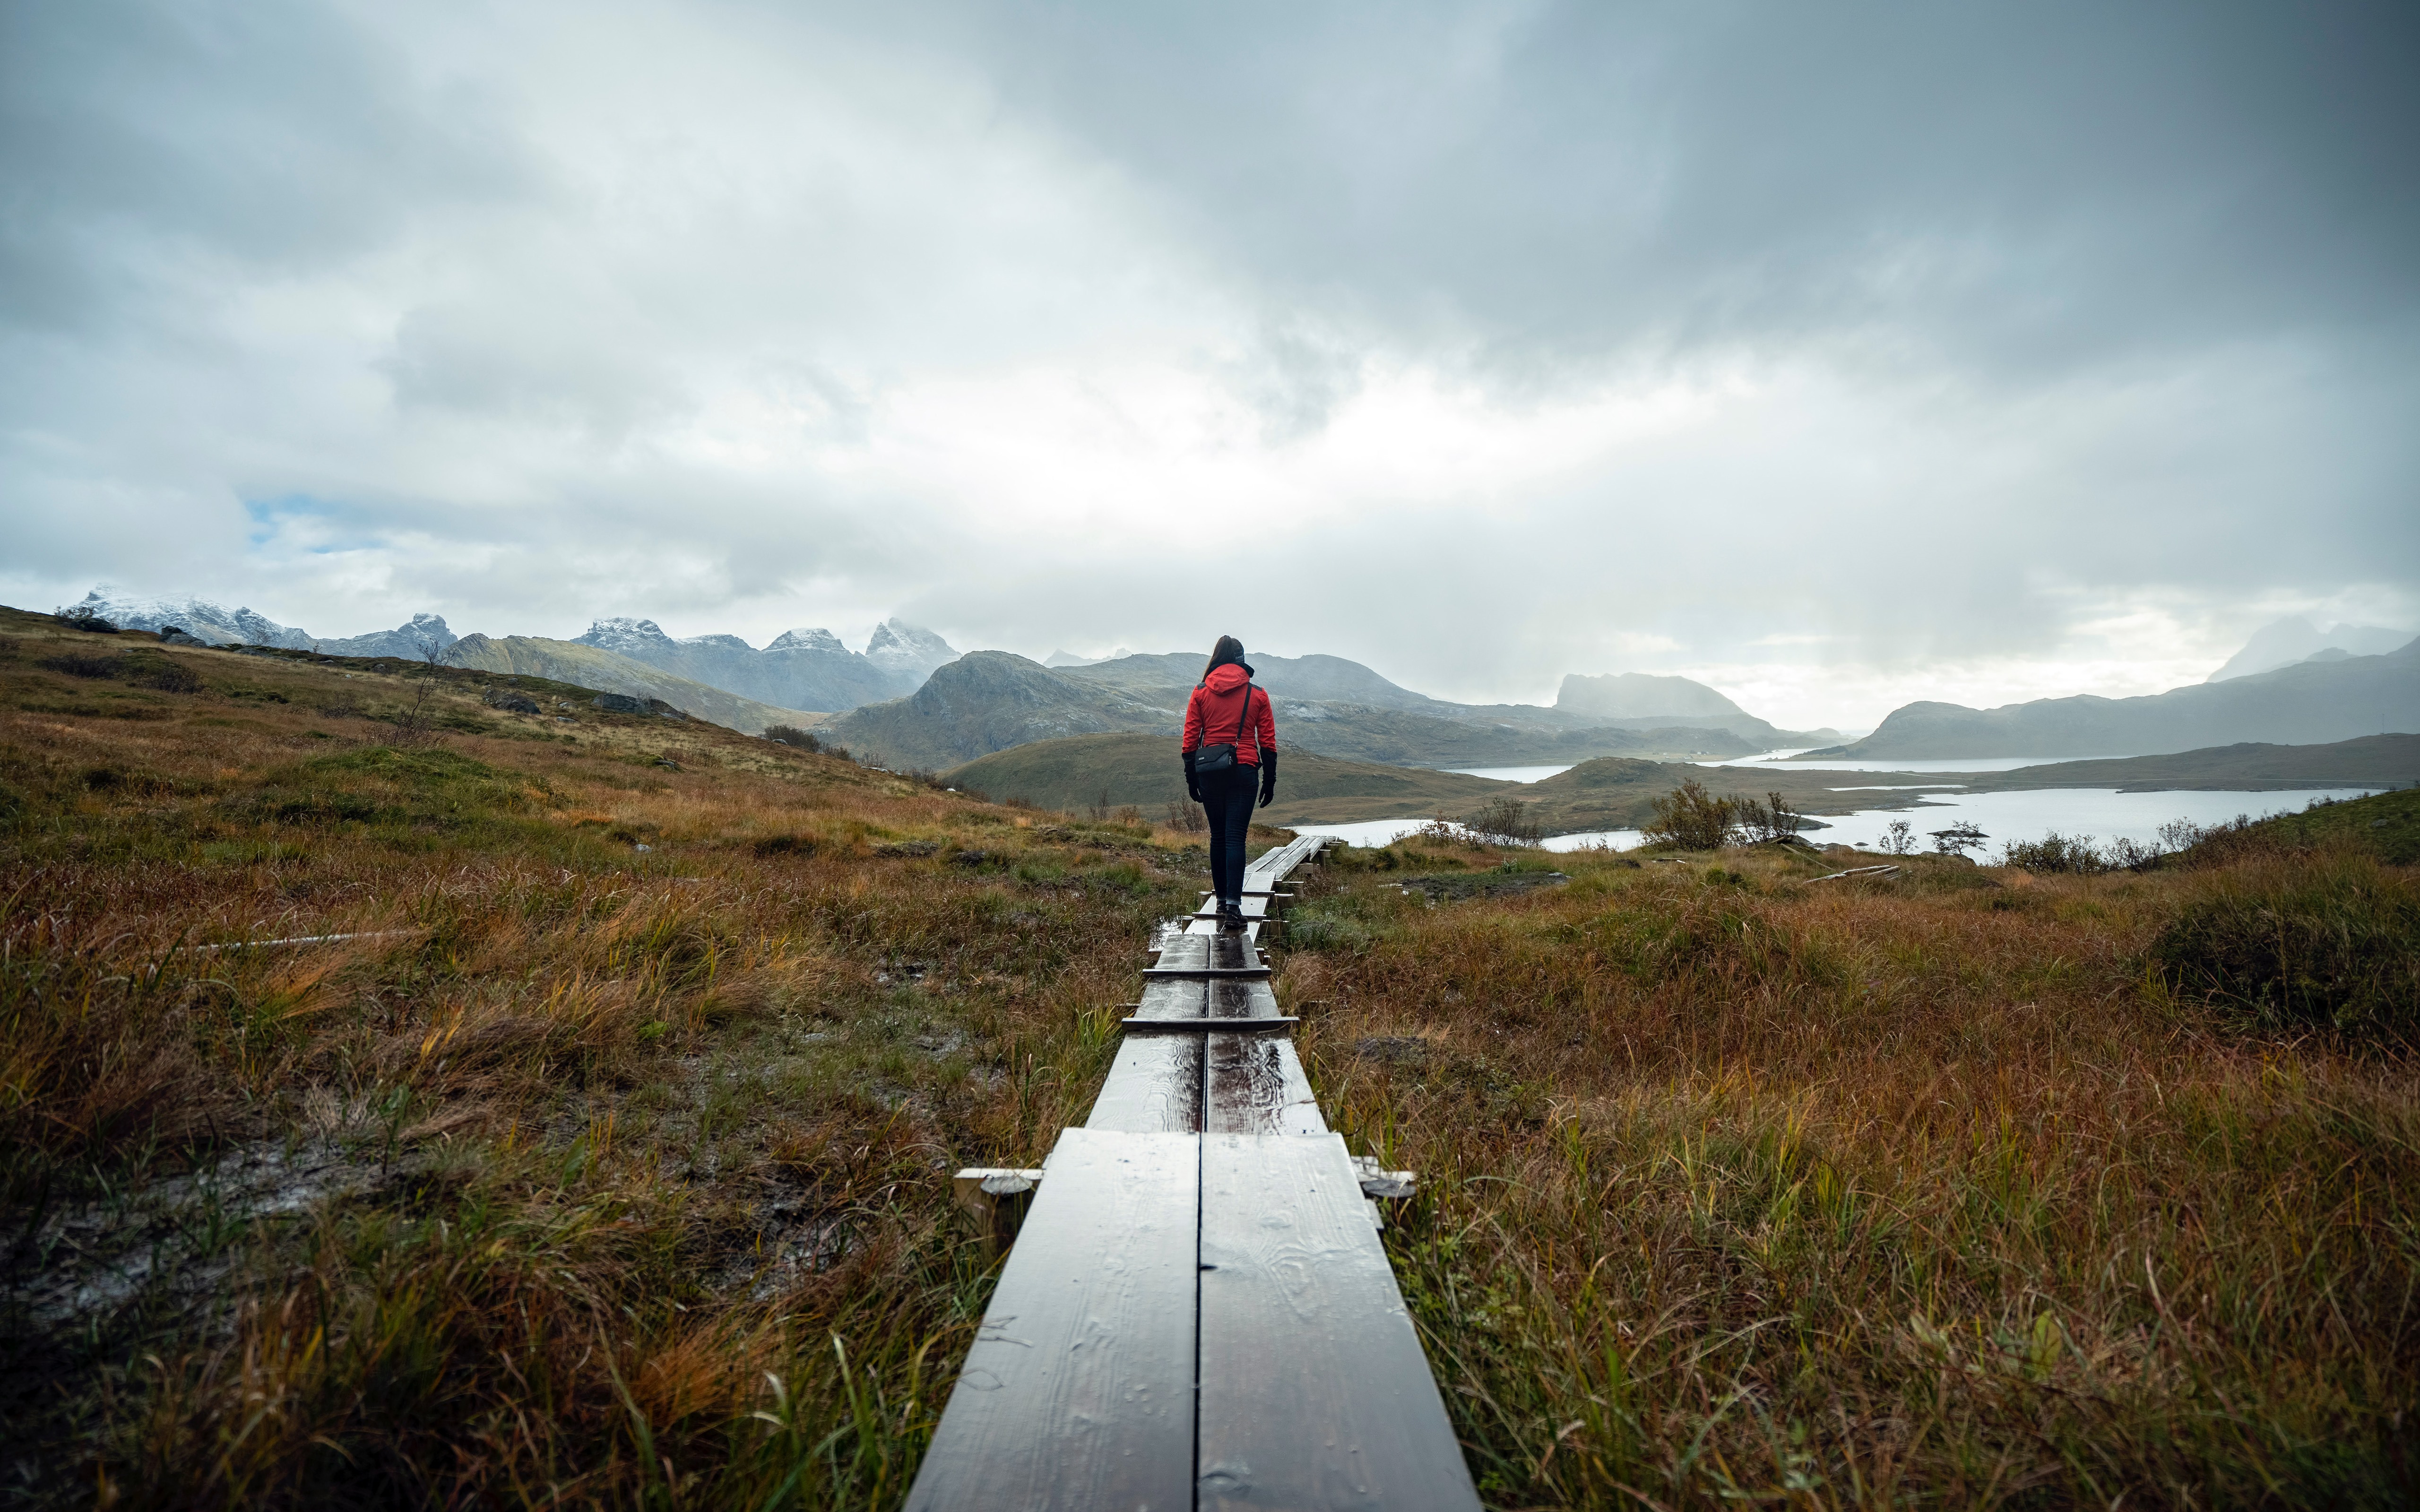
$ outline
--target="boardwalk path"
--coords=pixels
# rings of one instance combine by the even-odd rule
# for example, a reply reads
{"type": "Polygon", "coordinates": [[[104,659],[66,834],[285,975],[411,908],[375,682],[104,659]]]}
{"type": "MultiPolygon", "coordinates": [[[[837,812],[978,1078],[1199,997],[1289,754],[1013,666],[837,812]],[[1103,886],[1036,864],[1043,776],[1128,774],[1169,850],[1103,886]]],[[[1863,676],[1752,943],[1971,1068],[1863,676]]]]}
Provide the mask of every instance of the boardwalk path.
{"type": "MultiPolygon", "coordinates": [[[[1198,918],[1163,949],[1087,1123],[1062,1132],[908,1502],[916,1512],[975,1508],[1175,1512],[1218,1508],[1478,1508],[1474,1488],[1378,1238],[1376,1220],[1342,1139],[1325,1126],[1257,949],[1261,925],[1233,936],[1198,918]]],[[[1248,871],[1246,910],[1258,920],[1280,882],[1316,856],[1321,841],[1306,837],[1261,856],[1248,871]]]]}

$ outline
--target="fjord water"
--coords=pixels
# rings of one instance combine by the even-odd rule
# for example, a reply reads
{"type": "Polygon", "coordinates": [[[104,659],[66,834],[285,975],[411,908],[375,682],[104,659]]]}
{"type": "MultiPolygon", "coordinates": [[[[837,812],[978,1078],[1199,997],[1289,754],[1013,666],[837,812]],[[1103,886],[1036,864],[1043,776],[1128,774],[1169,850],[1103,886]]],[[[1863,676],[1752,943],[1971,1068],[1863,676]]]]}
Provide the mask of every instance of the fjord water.
{"type": "MultiPolygon", "coordinates": [[[[2257,817],[2299,810],[2318,800],[2342,801],[2376,791],[2364,787],[2261,792],[2174,790],[2126,794],[2111,789],[2057,789],[1965,794],[1954,790],[1928,791],[1917,808],[1875,810],[1823,817],[1807,837],[1818,844],[1845,843],[1871,849],[1895,819],[1906,819],[1918,833],[1920,848],[1930,849],[1929,833],[1961,821],[1973,823],[1990,837],[1986,851],[1994,856],[2010,840],[2035,840],[2052,829],[2067,835],[2090,835],[2103,844],[2120,839],[2151,843],[2162,825],[2179,818],[2208,825],[2246,814],[2257,817]]],[[[1332,834],[1355,845],[1382,846],[1420,827],[1422,819],[1398,819],[1335,825],[1300,824],[1291,826],[1298,833],[1332,834]]],[[[1548,851],[1566,851],[1598,844],[1626,849],[1641,843],[1637,830],[1611,830],[1552,837],[1544,842],[1548,851]]]]}

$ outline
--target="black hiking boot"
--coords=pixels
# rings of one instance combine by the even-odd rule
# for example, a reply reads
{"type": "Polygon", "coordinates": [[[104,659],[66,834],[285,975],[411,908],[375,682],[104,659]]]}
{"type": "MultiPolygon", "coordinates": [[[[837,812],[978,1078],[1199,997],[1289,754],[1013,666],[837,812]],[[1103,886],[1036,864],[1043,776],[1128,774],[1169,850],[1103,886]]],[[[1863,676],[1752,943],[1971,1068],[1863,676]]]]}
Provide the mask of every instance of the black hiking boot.
{"type": "Polygon", "coordinates": [[[1247,926],[1247,922],[1241,911],[1240,902],[1236,900],[1219,900],[1218,908],[1220,929],[1230,933],[1241,933],[1247,926]]]}

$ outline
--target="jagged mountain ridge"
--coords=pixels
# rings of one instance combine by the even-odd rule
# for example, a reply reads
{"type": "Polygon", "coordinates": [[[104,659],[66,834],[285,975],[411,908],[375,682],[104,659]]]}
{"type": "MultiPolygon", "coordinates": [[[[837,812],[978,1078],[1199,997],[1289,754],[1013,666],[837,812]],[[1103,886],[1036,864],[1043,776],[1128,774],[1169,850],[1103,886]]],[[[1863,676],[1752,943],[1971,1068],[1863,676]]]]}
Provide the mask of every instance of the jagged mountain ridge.
{"type": "MultiPolygon", "coordinates": [[[[892,618],[876,629],[864,653],[852,652],[827,628],[790,629],[760,652],[739,637],[721,633],[674,640],[650,619],[614,616],[598,620],[572,643],[518,637],[508,639],[557,645],[578,643],[613,654],[631,663],[775,709],[796,712],[837,712],[914,691],[933,667],[955,658],[956,651],[936,632],[892,618]]],[[[90,591],[79,606],[124,628],[157,631],[173,625],[209,644],[255,644],[350,656],[420,656],[428,648],[450,649],[461,640],[441,615],[422,611],[396,629],[329,639],[276,621],[247,607],[231,609],[199,594],[139,595],[104,583],[90,591]]]]}
{"type": "Polygon", "coordinates": [[[282,625],[246,607],[231,609],[195,594],[140,596],[103,584],[91,591],[79,606],[123,628],[156,631],[174,626],[209,644],[257,644],[349,656],[420,656],[425,646],[450,648],[458,639],[441,615],[421,611],[397,628],[345,638],[318,638],[300,628],[282,625]]]}
{"type": "Polygon", "coordinates": [[[799,628],[787,631],[760,652],[737,635],[714,634],[675,640],[651,620],[630,617],[601,618],[573,642],[608,651],[673,674],[783,708],[837,713],[913,692],[932,668],[956,658],[957,652],[934,632],[893,619],[876,628],[865,653],[852,652],[827,628],[799,628]]]}
{"type": "Polygon", "coordinates": [[[2297,662],[2270,671],[2180,687],[2160,694],[2116,700],[2086,695],[1983,709],[1923,701],[1896,709],[1869,737],[1807,755],[1806,760],[1832,757],[1946,760],[2017,756],[2115,757],[2163,754],[2243,743],[2300,746],[2331,743],[2381,733],[2420,732],[2420,639],[2386,655],[2297,662]]]}

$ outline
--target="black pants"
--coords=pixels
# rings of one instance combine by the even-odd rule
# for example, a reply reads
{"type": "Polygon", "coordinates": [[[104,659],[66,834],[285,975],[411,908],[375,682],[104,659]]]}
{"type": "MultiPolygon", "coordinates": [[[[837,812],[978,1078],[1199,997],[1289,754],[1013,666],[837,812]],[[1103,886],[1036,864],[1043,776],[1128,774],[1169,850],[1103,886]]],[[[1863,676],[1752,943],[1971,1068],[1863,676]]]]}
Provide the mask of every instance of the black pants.
{"type": "Polygon", "coordinates": [[[1215,896],[1220,900],[1240,902],[1244,883],[1247,835],[1260,779],[1258,766],[1240,763],[1225,770],[1198,777],[1208,824],[1209,844],[1215,896]]]}

